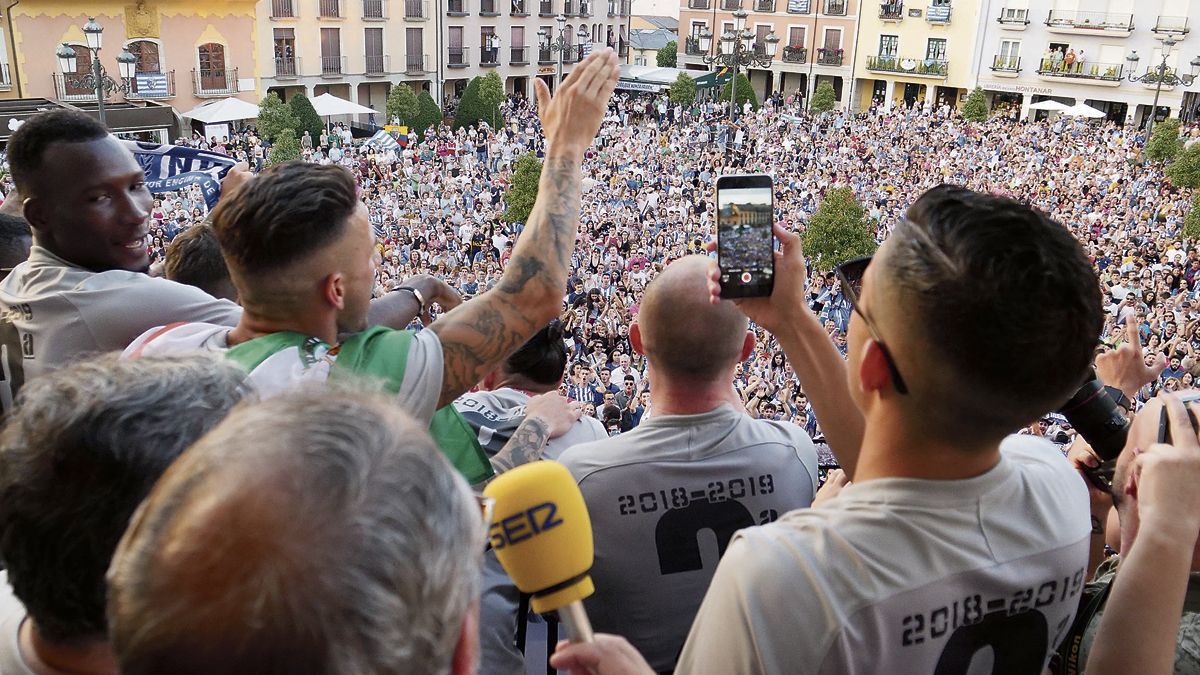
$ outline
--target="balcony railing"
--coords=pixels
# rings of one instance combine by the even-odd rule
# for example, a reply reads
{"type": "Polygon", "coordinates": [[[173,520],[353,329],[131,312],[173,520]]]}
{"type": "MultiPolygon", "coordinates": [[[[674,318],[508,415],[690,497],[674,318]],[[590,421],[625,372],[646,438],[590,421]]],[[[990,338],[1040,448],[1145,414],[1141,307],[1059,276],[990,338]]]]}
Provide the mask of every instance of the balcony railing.
{"type": "Polygon", "coordinates": [[[1028,18],[1028,9],[1024,8],[1010,8],[1006,7],[1001,9],[1001,13],[997,20],[1001,25],[1028,25],[1030,22],[1028,18]]]}
{"type": "Polygon", "coordinates": [[[274,59],[275,67],[275,79],[295,79],[299,77],[300,73],[300,57],[278,57],[274,59]]]}
{"type": "Polygon", "coordinates": [[[577,15],[581,17],[592,17],[592,8],[590,0],[580,0],[577,12],[577,15]]]}
{"type": "Polygon", "coordinates": [[[451,68],[464,68],[469,66],[469,47],[450,46],[448,49],[448,57],[447,66],[451,68]]]}
{"type": "Polygon", "coordinates": [[[525,17],[529,16],[529,9],[527,3],[530,0],[512,0],[510,16],[525,17]]]}
{"type": "Polygon", "coordinates": [[[619,58],[627,58],[629,51],[629,43],[625,40],[621,40],[618,47],[617,53],[619,58]]]}
{"type": "Polygon", "coordinates": [[[333,77],[345,74],[346,70],[346,57],[341,55],[323,55],[321,58],[321,75],[324,77],[333,77]]]}
{"type": "Polygon", "coordinates": [[[552,17],[556,15],[553,8],[553,2],[542,0],[539,4],[539,17],[552,17]]]}
{"type": "MultiPolygon", "coordinates": [[[[137,73],[130,83],[131,91],[124,96],[128,100],[156,100],[173,98],[175,94],[175,70],[162,73],[137,73]]],[[[4,81],[7,82],[7,64],[3,64],[5,74],[4,81]]]]}
{"type": "Polygon", "coordinates": [[[428,0],[404,0],[404,18],[407,20],[427,20],[430,16],[429,5],[428,0]]]}
{"type": "Polygon", "coordinates": [[[53,73],[53,79],[55,88],[56,98],[61,101],[71,102],[88,101],[92,101],[96,100],[94,89],[72,86],[66,83],[62,74],[58,73],[53,73]]]}
{"type": "Polygon", "coordinates": [[[363,4],[363,16],[364,20],[383,20],[387,18],[386,13],[386,2],[383,0],[362,0],[363,4]]]}
{"type": "Polygon", "coordinates": [[[323,18],[342,18],[341,5],[341,0],[318,0],[319,10],[319,16],[323,18]]]}
{"type": "MultiPolygon", "coordinates": [[[[10,76],[9,67],[9,63],[0,63],[0,91],[6,91],[11,89],[12,83],[10,76]]],[[[171,89],[171,95],[174,96],[174,71],[171,71],[170,85],[171,89]]]]}
{"type": "Polygon", "coordinates": [[[496,0],[480,0],[480,7],[479,12],[480,16],[499,16],[499,13],[496,8],[496,0]]]}
{"type": "Polygon", "coordinates": [[[897,21],[903,19],[903,14],[904,10],[902,2],[895,3],[881,4],[879,14],[880,19],[892,21],[897,21]]]}
{"type": "Polygon", "coordinates": [[[839,48],[818,48],[816,64],[830,66],[839,66],[843,65],[844,55],[844,50],[839,48]]]}
{"type": "Polygon", "coordinates": [[[510,47],[510,65],[524,65],[528,64],[528,48],[523,46],[518,47],[510,47]]]}
{"type": "Polygon", "coordinates": [[[200,70],[192,70],[193,78],[194,93],[197,97],[220,96],[230,96],[238,93],[238,68],[227,69],[222,73],[218,71],[205,72],[200,70]]]}
{"type": "Polygon", "coordinates": [[[826,0],[825,7],[825,13],[828,15],[839,16],[843,16],[847,14],[847,4],[846,0],[826,0]]]}
{"type": "Polygon", "coordinates": [[[617,14],[617,4],[616,0],[609,0],[608,5],[608,17],[615,17],[617,14]]]}
{"type": "Polygon", "coordinates": [[[425,65],[426,61],[426,57],[421,54],[406,54],[405,59],[405,74],[410,75],[423,75],[426,71],[425,65]]]}
{"type": "Polygon", "coordinates": [[[701,49],[699,37],[687,37],[685,40],[685,55],[697,56],[706,55],[705,51],[701,49]]]}
{"type": "Polygon", "coordinates": [[[480,65],[483,66],[493,67],[499,65],[499,47],[491,47],[481,46],[480,55],[480,65]]]}
{"type": "Polygon", "coordinates": [[[866,69],[881,72],[889,72],[930,77],[946,77],[948,70],[948,61],[937,59],[920,59],[902,58],[894,56],[868,56],[866,69]]]}
{"type": "Polygon", "coordinates": [[[742,8],[742,0],[721,0],[720,5],[720,9],[723,11],[734,11],[742,8]]]}
{"type": "Polygon", "coordinates": [[[710,9],[710,0],[688,0],[688,8],[694,10],[706,10],[710,9]]]}
{"type": "Polygon", "coordinates": [[[795,63],[802,64],[807,63],[808,50],[806,47],[792,46],[785,46],[782,50],[782,61],[788,63],[795,63]]]}
{"type": "Polygon", "coordinates": [[[466,7],[466,0],[447,0],[447,15],[452,16],[467,16],[468,14],[466,7]]]}
{"type": "Polygon", "coordinates": [[[762,13],[775,13],[775,0],[755,0],[754,6],[755,12],[762,13]]]}
{"type": "Polygon", "coordinates": [[[271,18],[295,18],[297,15],[296,11],[295,0],[272,0],[271,7],[271,18]]]}
{"type": "Polygon", "coordinates": [[[951,19],[951,6],[947,5],[931,5],[926,8],[925,17],[927,22],[932,23],[949,23],[951,19]]]}
{"type": "Polygon", "coordinates": [[[1065,28],[1120,31],[1133,31],[1133,14],[1060,10],[1051,10],[1045,22],[1048,27],[1055,28],[1065,28]]]}
{"type": "Polygon", "coordinates": [[[538,51],[538,62],[542,65],[557,63],[557,60],[552,50],[547,46],[541,46],[538,51]]]}
{"type": "Polygon", "coordinates": [[[571,0],[564,0],[563,5],[563,16],[571,17],[575,15],[575,3],[571,0]]]}
{"type": "Polygon", "coordinates": [[[1069,66],[1062,61],[1057,61],[1053,59],[1041,59],[1037,74],[1044,77],[1064,78],[1120,82],[1123,75],[1123,64],[1098,63],[1089,61],[1081,63],[1074,63],[1069,66]]]}
{"type": "Polygon", "coordinates": [[[371,76],[385,75],[389,70],[389,59],[387,55],[381,54],[367,54],[365,57],[365,74],[371,76]]]}
{"type": "Polygon", "coordinates": [[[1158,34],[1171,35],[1186,35],[1190,30],[1188,23],[1188,17],[1166,16],[1159,16],[1153,29],[1151,31],[1158,34]]]}
{"type": "Polygon", "coordinates": [[[1020,57],[1007,56],[999,55],[995,55],[990,69],[994,71],[1016,73],[1020,71],[1020,65],[1021,61],[1020,57]]]}
{"type": "Polygon", "coordinates": [[[582,47],[579,45],[568,45],[563,54],[563,60],[564,64],[576,63],[582,59],[582,47]]]}

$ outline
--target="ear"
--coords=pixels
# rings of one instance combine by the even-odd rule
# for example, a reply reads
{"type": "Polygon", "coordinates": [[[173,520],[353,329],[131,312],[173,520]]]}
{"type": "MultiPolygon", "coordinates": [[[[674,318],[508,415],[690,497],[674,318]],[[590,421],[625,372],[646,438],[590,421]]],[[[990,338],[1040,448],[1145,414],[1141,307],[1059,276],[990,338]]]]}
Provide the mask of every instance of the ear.
{"type": "Polygon", "coordinates": [[[642,355],[646,354],[640,330],[640,326],[636,320],[631,323],[628,336],[632,347],[635,352],[642,355]]]}
{"type": "Polygon", "coordinates": [[[48,211],[49,205],[45,200],[33,197],[29,197],[23,200],[23,212],[17,212],[17,215],[23,215],[31,227],[35,232],[39,239],[45,236],[47,228],[47,219],[49,215],[48,211]]]}
{"type": "Polygon", "coordinates": [[[469,607],[462,621],[460,634],[456,643],[451,663],[451,675],[474,675],[479,659],[479,600],[475,599],[469,607]]]}
{"type": "Polygon", "coordinates": [[[880,392],[892,386],[891,377],[886,358],[882,349],[878,343],[872,339],[867,339],[863,346],[864,353],[859,367],[858,380],[860,390],[865,393],[871,393],[880,392]]]}
{"type": "Polygon", "coordinates": [[[342,310],[345,306],[346,291],[343,274],[339,272],[327,276],[323,282],[321,288],[323,299],[331,306],[338,310],[342,310]]]}
{"type": "Polygon", "coordinates": [[[499,369],[494,369],[487,373],[481,381],[481,388],[486,391],[490,391],[494,389],[497,382],[500,376],[499,369]]]}
{"type": "Polygon", "coordinates": [[[756,345],[756,340],[754,332],[750,330],[747,330],[745,335],[740,357],[739,362],[747,359],[753,352],[756,345]]]}

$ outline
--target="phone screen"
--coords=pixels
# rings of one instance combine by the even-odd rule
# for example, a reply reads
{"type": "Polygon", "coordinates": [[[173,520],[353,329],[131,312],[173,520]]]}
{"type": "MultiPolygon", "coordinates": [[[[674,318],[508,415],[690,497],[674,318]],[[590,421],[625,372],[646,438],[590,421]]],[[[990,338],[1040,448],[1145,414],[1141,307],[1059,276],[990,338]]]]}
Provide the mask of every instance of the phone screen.
{"type": "Polygon", "coordinates": [[[773,286],[774,261],[773,257],[774,239],[772,230],[773,216],[773,193],[768,176],[746,176],[742,177],[725,177],[718,183],[717,196],[718,218],[718,261],[721,272],[722,297],[749,297],[769,295],[773,286]],[[745,183],[760,183],[750,187],[745,183]]]}

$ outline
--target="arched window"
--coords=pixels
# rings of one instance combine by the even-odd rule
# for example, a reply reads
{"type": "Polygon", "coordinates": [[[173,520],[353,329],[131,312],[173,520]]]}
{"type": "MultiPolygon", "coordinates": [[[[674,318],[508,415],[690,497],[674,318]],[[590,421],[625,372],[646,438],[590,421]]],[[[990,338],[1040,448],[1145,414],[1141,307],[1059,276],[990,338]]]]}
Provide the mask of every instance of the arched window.
{"type": "Polygon", "coordinates": [[[127,50],[138,59],[135,69],[136,74],[156,74],[162,72],[159,47],[157,43],[147,40],[139,40],[128,43],[127,50]]]}
{"type": "MultiPolygon", "coordinates": [[[[76,61],[75,75],[80,76],[85,75],[91,72],[92,64],[92,56],[90,51],[86,46],[78,45],[67,45],[75,51],[76,61]]],[[[70,78],[64,78],[64,94],[68,96],[94,96],[94,89],[89,87],[81,86],[75,86],[66,81],[70,78]]]]}
{"type": "Polygon", "coordinates": [[[205,91],[218,91],[227,89],[226,72],[225,49],[223,45],[216,43],[207,43],[199,46],[198,50],[199,60],[199,73],[201,89],[205,91]]]}

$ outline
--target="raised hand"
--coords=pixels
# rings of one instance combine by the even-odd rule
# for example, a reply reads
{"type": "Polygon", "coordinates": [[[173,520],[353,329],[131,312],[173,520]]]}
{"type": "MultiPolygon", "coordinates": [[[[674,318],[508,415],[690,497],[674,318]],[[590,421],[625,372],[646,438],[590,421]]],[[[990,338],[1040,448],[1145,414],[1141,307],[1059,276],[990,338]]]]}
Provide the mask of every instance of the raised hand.
{"type": "Polygon", "coordinates": [[[1139,328],[1132,316],[1126,319],[1126,341],[1115,349],[1097,356],[1095,363],[1096,374],[1104,384],[1120,389],[1127,397],[1132,398],[1141,387],[1155,381],[1165,368],[1167,364],[1165,357],[1158,353],[1150,366],[1146,364],[1143,356],[1139,328]]]}
{"type": "Polygon", "coordinates": [[[619,76],[619,64],[615,53],[610,47],[592,53],[579,65],[561,85],[558,92],[552,96],[547,85],[538,78],[534,82],[538,111],[547,144],[547,155],[561,152],[580,159],[596,135],[619,76]]]}

